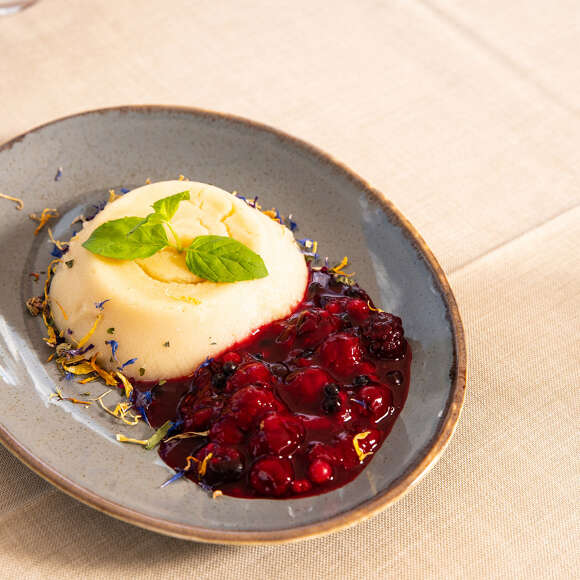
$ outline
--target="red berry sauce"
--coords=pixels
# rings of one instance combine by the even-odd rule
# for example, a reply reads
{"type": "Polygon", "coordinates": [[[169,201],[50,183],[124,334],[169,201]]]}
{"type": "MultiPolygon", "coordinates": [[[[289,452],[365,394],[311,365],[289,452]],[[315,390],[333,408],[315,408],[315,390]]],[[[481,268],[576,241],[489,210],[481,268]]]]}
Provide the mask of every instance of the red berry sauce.
{"type": "Polygon", "coordinates": [[[411,352],[398,317],[375,309],[368,295],[357,285],[345,285],[327,268],[311,272],[305,297],[290,316],[264,326],[217,357],[201,365],[192,376],[168,381],[161,385],[139,382],[135,386],[135,406],[144,411],[151,426],[158,427],[169,419],[176,423],[170,435],[193,432],[208,434],[161,442],[159,454],[167,464],[205,488],[244,498],[289,498],[320,494],[345,485],[363,470],[387,436],[407,397],[411,352]]]}

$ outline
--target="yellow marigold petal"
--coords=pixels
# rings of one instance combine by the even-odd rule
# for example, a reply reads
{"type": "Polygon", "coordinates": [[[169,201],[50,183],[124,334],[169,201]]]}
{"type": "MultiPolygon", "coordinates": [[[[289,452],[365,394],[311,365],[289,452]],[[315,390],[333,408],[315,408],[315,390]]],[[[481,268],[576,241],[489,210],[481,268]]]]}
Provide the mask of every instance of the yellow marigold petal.
{"type": "Polygon", "coordinates": [[[97,316],[95,321],[91,328],[85,336],[78,341],[77,346],[79,348],[83,347],[88,341],[95,331],[98,325],[101,321],[103,317],[102,313],[99,313],[97,316]]]}
{"type": "Polygon", "coordinates": [[[48,227],[48,234],[51,241],[59,250],[63,250],[68,247],[68,244],[59,240],[56,240],[53,235],[52,231],[50,227],[48,227]]]}
{"type": "Polygon", "coordinates": [[[40,216],[38,216],[35,214],[29,214],[29,218],[33,220],[39,223],[33,234],[36,236],[50,220],[59,217],[60,215],[57,209],[53,208],[44,208],[40,216]]]}
{"type": "Polygon", "coordinates": [[[75,404],[88,405],[86,406],[94,404],[91,402],[93,401],[88,401],[82,400],[72,397],[67,397],[64,399],[75,404]]]}
{"type": "Polygon", "coordinates": [[[24,205],[22,200],[20,199],[6,194],[0,193],[0,198],[15,202],[17,211],[18,210],[22,210],[24,205]]]}
{"type": "Polygon", "coordinates": [[[346,256],[345,255],[339,265],[335,266],[331,271],[335,272],[339,272],[345,267],[348,265],[348,257],[346,256]]]}
{"type": "Polygon", "coordinates": [[[192,466],[192,462],[199,464],[200,462],[198,459],[192,456],[188,456],[186,459],[186,464],[183,470],[185,472],[189,471],[190,470],[192,466]]]}
{"type": "Polygon", "coordinates": [[[184,439],[188,438],[197,437],[204,437],[208,435],[210,431],[204,431],[202,432],[186,432],[179,434],[173,436],[165,440],[167,442],[174,440],[184,439]]]}
{"type": "Polygon", "coordinates": [[[89,362],[87,361],[72,365],[64,363],[62,365],[63,369],[66,371],[76,375],[83,375],[92,373],[93,369],[89,362]]]}
{"type": "Polygon", "coordinates": [[[207,470],[207,464],[212,457],[213,457],[213,453],[210,452],[205,456],[203,460],[198,466],[198,474],[201,478],[202,477],[204,476],[207,470]]]}
{"type": "Polygon", "coordinates": [[[124,387],[125,393],[126,398],[129,399],[133,390],[133,387],[129,381],[121,372],[117,371],[116,374],[121,381],[124,387]]]}
{"type": "Polygon", "coordinates": [[[93,355],[89,361],[93,370],[105,381],[106,385],[111,386],[117,386],[117,381],[114,376],[110,373],[101,368],[96,362],[97,358],[99,354],[98,352],[93,355]]]}
{"type": "Polygon", "coordinates": [[[148,441],[146,440],[141,440],[128,437],[125,436],[121,434],[116,434],[116,440],[120,442],[128,443],[132,443],[142,445],[147,445],[148,441]]]}
{"type": "Polygon", "coordinates": [[[108,202],[109,204],[112,203],[122,196],[117,194],[116,193],[114,189],[109,189],[109,197],[108,202]]]}
{"type": "Polygon", "coordinates": [[[68,320],[68,316],[65,311],[61,304],[53,297],[52,298],[52,299],[54,302],[59,308],[60,309],[64,319],[67,320],[68,320]]]}
{"type": "Polygon", "coordinates": [[[359,443],[360,440],[364,440],[370,433],[370,431],[366,431],[356,434],[353,438],[353,445],[355,452],[356,452],[360,462],[361,462],[368,456],[373,454],[373,452],[364,453],[361,449],[359,443]]]}

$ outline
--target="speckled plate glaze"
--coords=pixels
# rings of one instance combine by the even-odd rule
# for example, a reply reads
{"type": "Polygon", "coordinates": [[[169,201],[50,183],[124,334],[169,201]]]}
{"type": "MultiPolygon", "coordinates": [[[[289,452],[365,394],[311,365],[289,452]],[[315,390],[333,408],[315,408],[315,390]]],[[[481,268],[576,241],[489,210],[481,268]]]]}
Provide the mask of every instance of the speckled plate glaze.
{"type": "MultiPolygon", "coordinates": [[[[0,147],[0,191],[24,199],[24,211],[17,211],[12,203],[0,199],[0,441],[31,469],[71,496],[112,516],[157,532],[193,540],[221,543],[279,543],[324,534],[355,523],[388,506],[418,482],[439,457],[454,432],[464,397],[466,358],[463,331],[457,307],[446,278],[424,241],[387,199],[351,171],[313,147],[272,128],[232,116],[192,109],[155,106],[135,106],[85,112],[46,124],[0,147]],[[52,226],[56,238],[65,239],[71,220],[88,206],[107,198],[107,189],[141,185],[148,177],[155,181],[175,178],[178,174],[253,196],[296,217],[302,237],[317,238],[322,252],[336,259],[349,255],[360,282],[383,308],[401,315],[414,352],[409,399],[390,436],[364,472],[352,483],[328,494],[295,500],[243,500],[225,497],[215,500],[191,482],[181,480],[161,490],[160,485],[172,474],[154,452],[116,442],[113,434],[128,430],[95,406],[89,408],[48,399],[57,384],[70,393],[75,384],[65,382],[53,366],[45,363],[49,350],[43,345],[41,324],[26,313],[24,301],[41,292],[41,282],[34,282],[29,272],[45,270],[52,250],[45,231],[35,238],[28,214],[49,207],[59,208],[62,218],[52,226]],[[54,180],[59,166],[63,176],[54,180]]],[[[85,389],[98,396],[105,388],[92,383],[85,389]]],[[[139,438],[147,432],[138,427],[130,433],[139,438]]]]}

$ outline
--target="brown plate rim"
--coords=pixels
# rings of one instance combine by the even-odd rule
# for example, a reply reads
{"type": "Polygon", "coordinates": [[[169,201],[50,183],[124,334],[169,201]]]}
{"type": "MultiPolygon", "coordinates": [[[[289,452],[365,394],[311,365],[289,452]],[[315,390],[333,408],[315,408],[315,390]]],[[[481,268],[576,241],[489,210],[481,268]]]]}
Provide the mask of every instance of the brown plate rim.
{"type": "Polygon", "coordinates": [[[455,298],[444,272],[428,246],[414,227],[385,195],[373,187],[348,167],[317,147],[271,126],[235,115],[195,107],[145,104],[139,105],[116,106],[83,111],[61,117],[35,127],[4,143],[0,148],[0,152],[7,150],[30,134],[63,121],[82,116],[114,112],[154,112],[181,113],[210,118],[216,118],[247,126],[275,136],[313,155],[321,161],[332,165],[360,187],[368,196],[376,199],[394,222],[401,227],[431,271],[443,296],[452,330],[454,346],[454,365],[451,373],[452,381],[452,393],[436,434],[421,453],[419,461],[393,484],[390,488],[349,511],[317,523],[286,529],[263,531],[210,530],[205,528],[181,524],[149,516],[106,499],[65,477],[32,453],[0,425],[0,443],[37,474],[65,493],[93,508],[128,523],[153,531],[178,538],[209,543],[232,544],[278,544],[316,537],[340,530],[368,518],[391,505],[409,491],[434,466],[449,442],[455,430],[465,398],[467,356],[463,326],[455,298]]]}

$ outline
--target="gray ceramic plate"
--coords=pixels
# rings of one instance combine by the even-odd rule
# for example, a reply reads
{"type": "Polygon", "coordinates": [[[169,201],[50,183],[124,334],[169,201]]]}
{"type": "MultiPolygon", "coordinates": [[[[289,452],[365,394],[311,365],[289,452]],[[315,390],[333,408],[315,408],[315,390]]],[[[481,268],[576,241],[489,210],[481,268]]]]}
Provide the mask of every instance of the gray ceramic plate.
{"type": "MultiPolygon", "coordinates": [[[[389,505],[418,481],[434,463],[453,434],[463,400],[465,383],[465,349],[460,317],[447,281],[428,247],[402,215],[379,193],[346,168],[314,148],[276,130],[238,118],[198,110],[147,106],[94,111],[51,122],[0,147],[0,191],[23,198],[25,206],[20,212],[10,202],[0,199],[0,439],[6,447],[36,472],[73,497],[122,520],[167,534],[200,541],[231,543],[274,543],[318,535],[352,524],[389,505]],[[96,407],[88,408],[48,399],[56,384],[70,390],[53,366],[45,363],[48,352],[38,320],[26,315],[24,300],[40,292],[40,282],[34,282],[29,273],[46,269],[51,248],[45,232],[35,238],[28,213],[56,206],[63,217],[52,227],[56,237],[65,238],[70,221],[85,207],[106,198],[108,188],[133,187],[146,181],[170,179],[180,175],[259,197],[267,203],[295,216],[302,236],[316,238],[323,253],[339,259],[348,254],[361,283],[382,307],[401,315],[414,352],[409,398],[387,441],[361,475],[346,487],[318,497],[282,501],[221,498],[214,500],[194,484],[181,480],[163,489],[159,487],[171,474],[154,452],[116,442],[113,435],[121,430],[114,420],[96,407]],[[62,177],[55,181],[58,166],[63,168],[62,177]]],[[[86,389],[97,395],[103,391],[91,384],[86,389]]]]}

